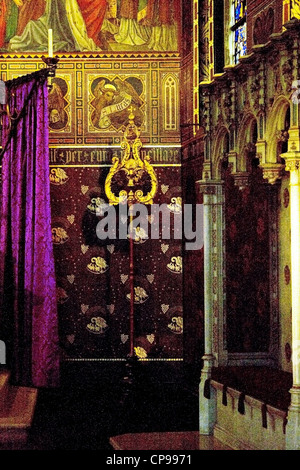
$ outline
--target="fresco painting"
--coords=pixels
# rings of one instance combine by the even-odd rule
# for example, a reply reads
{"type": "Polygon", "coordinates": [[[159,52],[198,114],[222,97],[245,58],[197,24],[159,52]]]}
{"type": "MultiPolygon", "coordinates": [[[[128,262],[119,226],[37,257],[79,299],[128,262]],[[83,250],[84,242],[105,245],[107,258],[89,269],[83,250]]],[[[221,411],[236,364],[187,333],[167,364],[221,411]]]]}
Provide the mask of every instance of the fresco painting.
{"type": "Polygon", "coordinates": [[[178,51],[178,29],[179,11],[178,0],[173,0],[166,2],[158,0],[15,0],[0,0],[0,52],[46,52],[48,47],[48,29],[53,29],[53,47],[54,53],[117,51],[178,51]]]}
{"type": "Polygon", "coordinates": [[[49,126],[52,131],[63,131],[66,127],[68,123],[69,117],[69,106],[70,104],[67,98],[68,90],[68,86],[67,81],[60,77],[55,77],[52,81],[51,86],[49,90],[49,103],[48,107],[49,111],[49,126]]]}
{"type": "Polygon", "coordinates": [[[135,124],[140,128],[144,121],[144,84],[139,78],[133,76],[124,78],[120,76],[116,76],[110,79],[106,76],[103,77],[98,77],[92,81],[91,86],[90,117],[90,130],[112,130],[110,129],[119,130],[125,126],[127,126],[130,112],[134,114],[135,124]]]}

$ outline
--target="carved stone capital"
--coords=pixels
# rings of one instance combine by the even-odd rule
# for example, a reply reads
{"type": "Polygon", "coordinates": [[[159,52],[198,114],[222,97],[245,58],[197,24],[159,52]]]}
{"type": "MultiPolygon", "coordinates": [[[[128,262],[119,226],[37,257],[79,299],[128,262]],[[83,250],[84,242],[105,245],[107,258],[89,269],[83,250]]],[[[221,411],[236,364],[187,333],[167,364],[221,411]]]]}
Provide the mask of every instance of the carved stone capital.
{"type": "Polygon", "coordinates": [[[263,171],[263,178],[267,180],[268,180],[269,184],[273,185],[279,180],[282,178],[284,169],[284,165],[279,163],[262,163],[264,164],[260,164],[260,167],[263,171]]]}
{"type": "Polygon", "coordinates": [[[290,172],[292,171],[296,171],[300,169],[300,160],[290,160],[286,162],[286,171],[290,172]]]}
{"type": "Polygon", "coordinates": [[[224,201],[224,192],[223,188],[225,183],[221,180],[211,180],[209,181],[203,180],[197,182],[199,189],[200,193],[207,197],[204,200],[204,204],[207,205],[218,205],[223,203],[224,201]]]}
{"type": "Polygon", "coordinates": [[[298,151],[294,152],[288,152],[284,154],[281,155],[282,158],[285,159],[285,168],[287,172],[295,172],[299,170],[300,170],[300,152],[296,152],[298,151]]]}
{"type": "Polygon", "coordinates": [[[235,187],[236,185],[241,191],[248,187],[250,183],[250,174],[247,172],[235,172],[237,173],[232,173],[232,177],[234,178],[235,187]]]}

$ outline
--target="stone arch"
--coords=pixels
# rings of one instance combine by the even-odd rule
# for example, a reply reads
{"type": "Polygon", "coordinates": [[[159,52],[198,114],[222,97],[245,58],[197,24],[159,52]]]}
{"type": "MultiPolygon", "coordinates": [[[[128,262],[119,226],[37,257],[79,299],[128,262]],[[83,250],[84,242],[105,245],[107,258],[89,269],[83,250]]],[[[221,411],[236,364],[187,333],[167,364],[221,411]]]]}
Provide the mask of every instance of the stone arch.
{"type": "Polygon", "coordinates": [[[222,164],[224,160],[227,160],[229,149],[229,130],[224,126],[218,130],[217,134],[213,148],[212,157],[212,179],[221,179],[222,173],[222,164]]]}
{"type": "Polygon", "coordinates": [[[240,126],[239,127],[237,138],[237,145],[236,149],[237,153],[237,172],[248,172],[249,161],[250,155],[255,155],[256,151],[257,131],[257,119],[253,114],[249,113],[243,116],[243,118],[240,126]]]}
{"type": "Polygon", "coordinates": [[[282,142],[288,142],[288,129],[286,124],[288,112],[290,112],[290,103],[286,97],[280,96],[274,103],[270,114],[267,120],[266,138],[267,146],[266,163],[281,163],[279,155],[280,155],[282,149],[278,150],[278,145],[282,142]]]}

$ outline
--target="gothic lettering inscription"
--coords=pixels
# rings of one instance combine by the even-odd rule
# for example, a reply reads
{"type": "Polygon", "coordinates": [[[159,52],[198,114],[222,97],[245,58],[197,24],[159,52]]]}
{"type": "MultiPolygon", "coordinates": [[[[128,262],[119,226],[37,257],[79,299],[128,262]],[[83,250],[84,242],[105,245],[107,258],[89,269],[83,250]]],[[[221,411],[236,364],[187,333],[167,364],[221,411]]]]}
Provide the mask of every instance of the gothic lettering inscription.
{"type": "MultiPolygon", "coordinates": [[[[114,157],[122,158],[122,150],[119,148],[50,148],[50,165],[83,165],[92,165],[111,164],[113,156],[114,157]]],[[[142,158],[148,155],[152,164],[180,164],[180,148],[168,148],[156,147],[154,148],[149,148],[141,149],[140,153],[142,158]]]]}

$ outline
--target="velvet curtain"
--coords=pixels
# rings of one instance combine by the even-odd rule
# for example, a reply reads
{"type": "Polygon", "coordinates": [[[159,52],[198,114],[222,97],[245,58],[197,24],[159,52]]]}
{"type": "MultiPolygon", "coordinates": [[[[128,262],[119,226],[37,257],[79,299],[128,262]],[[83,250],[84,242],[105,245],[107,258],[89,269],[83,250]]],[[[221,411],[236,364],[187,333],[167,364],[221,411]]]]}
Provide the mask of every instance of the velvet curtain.
{"type": "Polygon", "coordinates": [[[0,339],[6,342],[8,366],[12,373],[12,380],[19,385],[32,385],[38,387],[48,387],[57,386],[59,382],[58,326],[56,300],[56,285],[51,230],[48,130],[48,103],[47,72],[41,71],[7,82],[9,110],[13,118],[10,125],[8,116],[4,116],[2,136],[2,174],[0,218],[0,339]]]}

